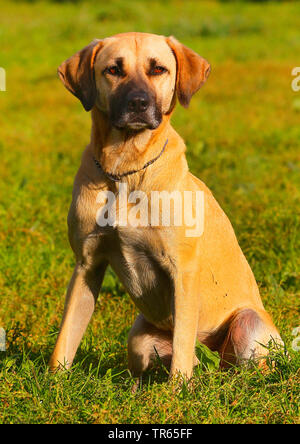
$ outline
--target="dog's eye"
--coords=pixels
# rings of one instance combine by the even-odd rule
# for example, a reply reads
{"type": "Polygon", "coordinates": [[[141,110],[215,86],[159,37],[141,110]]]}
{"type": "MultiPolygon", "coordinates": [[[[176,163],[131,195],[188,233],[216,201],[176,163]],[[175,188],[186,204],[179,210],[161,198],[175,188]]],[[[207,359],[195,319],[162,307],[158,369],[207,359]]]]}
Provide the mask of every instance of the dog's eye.
{"type": "Polygon", "coordinates": [[[167,71],[167,69],[162,66],[156,66],[152,68],[150,72],[150,75],[159,75],[167,71]]]}
{"type": "Polygon", "coordinates": [[[121,76],[122,72],[121,74],[120,68],[116,65],[109,67],[105,69],[105,72],[111,75],[116,76],[121,76]]]}

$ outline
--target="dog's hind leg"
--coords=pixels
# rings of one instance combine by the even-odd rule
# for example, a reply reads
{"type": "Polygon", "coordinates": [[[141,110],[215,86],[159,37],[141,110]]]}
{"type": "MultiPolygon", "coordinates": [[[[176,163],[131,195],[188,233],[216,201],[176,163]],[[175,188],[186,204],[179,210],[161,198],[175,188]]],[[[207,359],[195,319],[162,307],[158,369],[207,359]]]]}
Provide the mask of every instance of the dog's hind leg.
{"type": "Polygon", "coordinates": [[[140,377],[144,371],[152,365],[156,358],[160,359],[164,366],[168,368],[170,367],[172,356],[172,332],[168,331],[164,331],[159,329],[147,321],[141,313],[136,319],[130,331],[128,339],[128,363],[131,374],[136,377],[140,377]]]}
{"type": "Polygon", "coordinates": [[[266,361],[262,358],[268,354],[268,350],[267,345],[271,342],[282,345],[283,343],[277,330],[268,314],[263,310],[256,310],[249,308],[245,308],[234,313],[227,322],[227,333],[224,341],[219,351],[222,357],[221,366],[225,367],[231,364],[242,364],[251,360],[256,360],[260,366],[264,366],[266,361]]]}

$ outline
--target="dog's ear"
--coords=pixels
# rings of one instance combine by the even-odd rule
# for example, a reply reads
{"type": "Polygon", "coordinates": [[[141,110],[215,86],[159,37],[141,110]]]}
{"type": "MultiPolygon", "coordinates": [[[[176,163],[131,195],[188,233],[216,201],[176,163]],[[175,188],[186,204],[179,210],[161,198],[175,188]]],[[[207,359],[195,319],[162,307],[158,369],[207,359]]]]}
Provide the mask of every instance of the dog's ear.
{"type": "Polygon", "coordinates": [[[203,58],[192,50],[182,44],[172,36],[166,38],[166,40],[173,52],[176,59],[177,65],[176,90],[179,101],[183,106],[187,108],[190,102],[191,98],[205,82],[211,70],[210,64],[203,58]]]}
{"type": "Polygon", "coordinates": [[[86,111],[90,111],[94,105],[97,93],[94,75],[94,64],[96,56],[103,45],[103,40],[94,40],[87,46],[80,51],[76,53],[61,64],[58,69],[58,74],[65,87],[80,100],[86,111]]]}

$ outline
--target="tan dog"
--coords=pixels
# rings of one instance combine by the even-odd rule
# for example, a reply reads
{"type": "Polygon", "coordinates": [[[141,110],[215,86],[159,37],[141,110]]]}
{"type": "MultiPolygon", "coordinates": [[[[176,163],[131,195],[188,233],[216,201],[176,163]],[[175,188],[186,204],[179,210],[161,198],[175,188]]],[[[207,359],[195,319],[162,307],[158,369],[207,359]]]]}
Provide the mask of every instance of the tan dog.
{"type": "MultiPolygon", "coordinates": [[[[80,100],[87,111],[92,110],[92,125],[91,140],[83,155],[82,163],[75,179],[72,202],[68,218],[70,243],[76,257],[76,266],[68,289],[63,320],[50,364],[52,369],[70,365],[93,312],[106,268],[109,264],[119,277],[141,313],[137,318],[130,332],[128,344],[129,367],[134,375],[140,375],[151,363],[157,352],[163,361],[171,364],[171,375],[178,373],[190,378],[195,362],[195,344],[196,338],[222,354],[222,364],[236,363],[267,354],[262,344],[267,344],[271,338],[280,341],[280,336],[263,306],[253,274],[239,246],[229,221],[206,186],[188,171],[184,142],[171,126],[170,119],[177,97],[183,106],[188,106],[191,97],[205,81],[210,71],[208,62],[173,38],[141,33],[126,33],[93,42],[59,66],[59,75],[65,86],[80,100]],[[186,226],[180,226],[173,221],[170,225],[162,223],[136,227],[134,223],[113,223],[102,227],[96,220],[104,216],[105,202],[99,198],[99,192],[111,192],[120,197],[120,187],[125,184],[129,193],[138,191],[148,198],[153,190],[160,192],[201,192],[204,197],[204,229],[202,235],[186,236],[186,226]]],[[[132,201],[126,203],[128,211],[133,208],[132,201]]]]}

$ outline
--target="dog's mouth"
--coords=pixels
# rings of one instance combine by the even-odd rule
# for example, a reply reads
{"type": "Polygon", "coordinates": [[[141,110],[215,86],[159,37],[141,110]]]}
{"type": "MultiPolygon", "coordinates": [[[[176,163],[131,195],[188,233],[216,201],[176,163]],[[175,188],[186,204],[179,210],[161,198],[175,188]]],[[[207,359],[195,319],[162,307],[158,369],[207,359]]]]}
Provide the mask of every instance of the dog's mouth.
{"type": "Polygon", "coordinates": [[[134,130],[138,130],[145,129],[149,127],[149,124],[147,122],[139,121],[132,121],[134,122],[129,122],[127,125],[128,128],[134,130]]]}
{"type": "Polygon", "coordinates": [[[148,129],[152,130],[157,128],[161,122],[161,116],[159,115],[153,116],[152,115],[150,119],[141,117],[124,115],[118,119],[112,119],[112,123],[114,127],[120,130],[142,131],[143,130],[148,129]]]}

